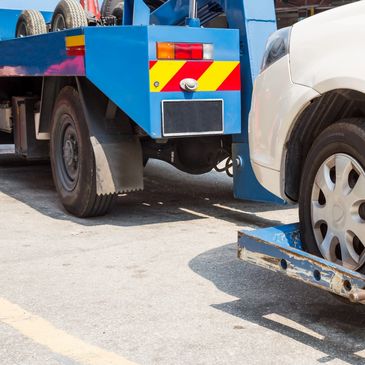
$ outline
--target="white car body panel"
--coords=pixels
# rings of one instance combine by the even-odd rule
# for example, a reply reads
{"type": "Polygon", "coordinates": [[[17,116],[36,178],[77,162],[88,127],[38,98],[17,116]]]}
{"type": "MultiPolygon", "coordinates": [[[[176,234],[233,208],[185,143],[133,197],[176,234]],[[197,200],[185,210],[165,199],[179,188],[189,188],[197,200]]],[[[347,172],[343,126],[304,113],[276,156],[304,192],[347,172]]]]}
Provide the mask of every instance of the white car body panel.
{"type": "Polygon", "coordinates": [[[290,54],[291,76],[294,83],[308,86],[313,88],[321,94],[335,89],[344,88],[365,92],[365,69],[364,65],[365,53],[365,47],[361,47],[365,38],[365,1],[360,1],[355,3],[337,8],[306,19],[294,25],[291,35],[290,46],[290,54]]]}
{"type": "Polygon", "coordinates": [[[284,200],[287,200],[283,191],[282,190],[283,183],[282,180],[282,175],[280,171],[274,170],[267,167],[259,165],[255,161],[251,160],[251,165],[256,177],[261,184],[263,186],[272,193],[280,197],[283,197],[284,200]]]}
{"type": "Polygon", "coordinates": [[[350,89],[365,93],[365,47],[361,47],[365,40],[365,1],[360,1],[352,4],[339,7],[306,19],[294,25],[291,33],[289,54],[273,64],[260,74],[256,80],[253,95],[249,126],[249,138],[251,161],[256,177],[265,188],[276,195],[288,201],[284,191],[285,181],[286,144],[299,116],[312,100],[331,90],[342,89],[350,89]]]}
{"type": "Polygon", "coordinates": [[[249,131],[250,141],[250,152],[251,160],[256,177],[265,188],[277,195],[285,198],[281,189],[281,179],[279,171],[284,169],[285,153],[283,147],[290,132],[293,126],[293,121],[308,104],[308,103],[319,95],[315,90],[301,85],[296,85],[291,81],[289,69],[289,56],[287,56],[270,66],[267,72],[263,72],[255,81],[255,88],[250,115],[249,131]]]}

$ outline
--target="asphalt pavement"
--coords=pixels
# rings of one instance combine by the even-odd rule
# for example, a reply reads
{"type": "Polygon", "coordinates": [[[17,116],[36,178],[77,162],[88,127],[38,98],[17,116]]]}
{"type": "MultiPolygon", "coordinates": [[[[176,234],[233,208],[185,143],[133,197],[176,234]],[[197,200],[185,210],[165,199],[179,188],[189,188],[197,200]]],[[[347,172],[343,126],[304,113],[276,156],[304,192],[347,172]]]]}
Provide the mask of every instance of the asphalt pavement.
{"type": "Polygon", "coordinates": [[[0,365],[98,365],[151,364],[172,365],[225,364],[365,364],[365,306],[342,303],[330,294],[238,260],[236,254],[237,231],[294,222],[298,219],[296,207],[237,201],[232,198],[232,179],[216,172],[200,176],[190,176],[160,162],[150,161],[146,168],[145,191],[119,197],[112,213],[104,217],[85,220],[72,217],[62,209],[55,192],[48,164],[25,165],[1,162],[0,170],[0,365]]]}

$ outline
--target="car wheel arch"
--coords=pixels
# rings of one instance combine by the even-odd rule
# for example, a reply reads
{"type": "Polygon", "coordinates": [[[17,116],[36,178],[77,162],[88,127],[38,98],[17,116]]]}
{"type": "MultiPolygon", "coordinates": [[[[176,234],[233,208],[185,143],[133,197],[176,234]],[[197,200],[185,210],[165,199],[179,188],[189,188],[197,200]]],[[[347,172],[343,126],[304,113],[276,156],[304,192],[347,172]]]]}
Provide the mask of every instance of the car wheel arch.
{"type": "Polygon", "coordinates": [[[305,159],[308,152],[317,136],[328,126],[346,118],[365,117],[365,93],[356,90],[346,89],[331,90],[312,100],[305,108],[301,110],[298,116],[296,117],[285,144],[285,150],[283,153],[282,171],[284,183],[283,188],[285,196],[293,202],[299,201],[299,191],[301,176],[305,159]]]}

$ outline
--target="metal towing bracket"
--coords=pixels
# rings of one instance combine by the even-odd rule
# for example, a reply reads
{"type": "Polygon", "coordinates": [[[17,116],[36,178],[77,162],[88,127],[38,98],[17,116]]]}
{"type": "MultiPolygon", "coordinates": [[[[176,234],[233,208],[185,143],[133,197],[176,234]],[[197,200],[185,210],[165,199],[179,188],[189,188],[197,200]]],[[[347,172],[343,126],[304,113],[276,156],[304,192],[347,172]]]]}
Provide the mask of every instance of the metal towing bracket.
{"type": "Polygon", "coordinates": [[[308,253],[304,249],[303,244],[300,239],[299,224],[290,224],[288,225],[259,229],[252,231],[243,230],[238,233],[238,258],[249,263],[286,275],[290,277],[335,294],[347,299],[355,303],[365,304],[365,276],[355,271],[350,270],[308,253]]]}

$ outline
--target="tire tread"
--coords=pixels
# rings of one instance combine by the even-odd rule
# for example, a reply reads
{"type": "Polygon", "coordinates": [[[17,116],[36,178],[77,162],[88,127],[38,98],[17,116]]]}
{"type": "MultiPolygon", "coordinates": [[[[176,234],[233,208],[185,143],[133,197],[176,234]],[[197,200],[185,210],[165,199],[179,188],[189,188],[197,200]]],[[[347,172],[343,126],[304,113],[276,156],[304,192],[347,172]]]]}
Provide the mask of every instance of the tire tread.
{"type": "Polygon", "coordinates": [[[82,113],[83,113],[79,95],[76,89],[70,86],[66,86],[60,92],[56,100],[54,116],[59,105],[69,105],[70,110],[77,110],[79,117],[75,122],[80,130],[80,142],[84,145],[83,152],[88,151],[84,157],[88,167],[84,169],[80,177],[78,193],[65,191],[58,174],[57,163],[57,149],[55,148],[56,142],[60,137],[57,131],[57,119],[53,116],[51,136],[51,163],[55,184],[62,202],[66,210],[77,217],[84,218],[100,216],[105,215],[111,208],[118,193],[104,194],[97,194],[96,181],[96,175],[95,160],[92,148],[89,139],[89,134],[87,125],[82,113]]]}
{"type": "MultiPolygon", "coordinates": [[[[317,165],[317,160],[321,154],[326,155],[325,149],[329,148],[329,153],[334,146],[337,148],[340,139],[342,147],[346,145],[346,149],[350,149],[352,153],[342,151],[349,154],[354,158],[362,161],[361,165],[365,168],[365,155],[360,147],[365,145],[365,118],[349,118],[343,119],[329,126],[319,134],[314,141],[305,160],[301,179],[299,199],[299,207],[300,229],[303,245],[306,251],[317,256],[322,257],[319,249],[316,244],[311,223],[309,197],[311,193],[312,185],[312,178],[315,173],[314,167],[317,165]],[[345,143],[346,137],[350,139],[345,143]],[[358,145],[357,149],[354,144],[358,145]]],[[[365,275],[365,265],[357,270],[365,275]]]]}
{"type": "Polygon", "coordinates": [[[105,17],[113,15],[113,12],[115,8],[124,3],[120,0],[104,0],[102,4],[101,11],[102,16],[105,17]]]}
{"type": "Polygon", "coordinates": [[[26,35],[36,35],[43,34],[47,33],[47,26],[43,16],[40,11],[32,9],[28,10],[24,10],[19,17],[16,29],[16,38],[18,35],[18,27],[22,21],[27,25],[27,33],[29,32],[30,33],[26,35]]]}
{"type": "MultiPolygon", "coordinates": [[[[66,28],[69,29],[75,28],[84,27],[88,26],[88,22],[86,14],[80,3],[75,0],[61,0],[58,4],[55,10],[53,20],[57,14],[62,13],[64,16],[66,23],[66,28]]],[[[53,23],[52,19],[52,30],[55,31],[53,23]]]]}

